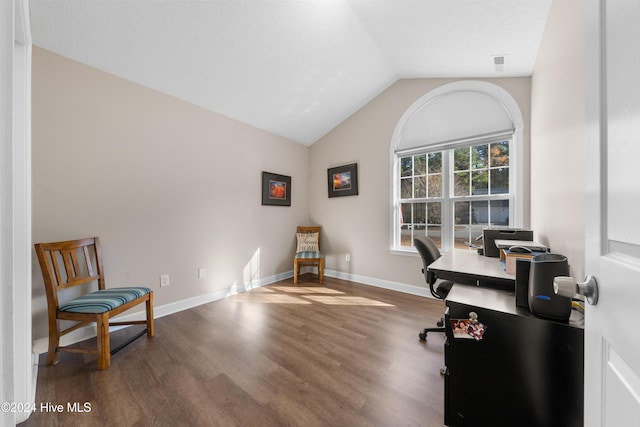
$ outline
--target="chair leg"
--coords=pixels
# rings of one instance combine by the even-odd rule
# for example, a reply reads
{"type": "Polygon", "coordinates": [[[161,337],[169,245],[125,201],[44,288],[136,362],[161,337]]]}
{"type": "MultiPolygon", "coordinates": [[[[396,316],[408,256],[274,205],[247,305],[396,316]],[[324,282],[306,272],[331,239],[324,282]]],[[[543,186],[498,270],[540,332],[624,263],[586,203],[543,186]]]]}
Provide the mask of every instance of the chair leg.
{"type": "Polygon", "coordinates": [[[419,337],[421,341],[426,341],[428,332],[438,332],[445,333],[446,331],[444,327],[433,327],[431,328],[427,328],[423,329],[423,331],[419,333],[419,337]]]}
{"type": "Polygon", "coordinates": [[[296,260],[294,260],[294,284],[297,284],[298,280],[298,272],[299,268],[298,261],[296,260]]]}
{"type": "Polygon", "coordinates": [[[146,302],[146,314],[147,336],[152,337],[155,335],[154,326],[153,300],[153,292],[149,292],[149,297],[146,302]]]}
{"type": "Polygon", "coordinates": [[[46,364],[51,365],[57,363],[57,357],[60,337],[59,332],[59,327],[57,319],[49,320],[49,329],[49,344],[48,348],[46,364]]]}
{"type": "Polygon", "coordinates": [[[323,281],[324,275],[324,258],[321,258],[319,264],[318,269],[319,277],[319,281],[322,285],[323,281]]]}
{"type": "Polygon", "coordinates": [[[104,370],[110,367],[110,357],[111,359],[110,348],[109,323],[108,314],[97,315],[96,327],[97,325],[97,339],[98,361],[98,370],[104,370]]]}

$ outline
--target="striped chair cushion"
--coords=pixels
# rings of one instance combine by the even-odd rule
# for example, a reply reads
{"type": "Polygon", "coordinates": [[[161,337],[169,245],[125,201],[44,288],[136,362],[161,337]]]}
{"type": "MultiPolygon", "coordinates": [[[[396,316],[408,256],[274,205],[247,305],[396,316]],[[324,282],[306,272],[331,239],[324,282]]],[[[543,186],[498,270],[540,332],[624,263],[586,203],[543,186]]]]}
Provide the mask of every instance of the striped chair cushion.
{"type": "Polygon", "coordinates": [[[324,258],[324,255],[320,252],[300,252],[295,254],[295,258],[298,259],[309,259],[320,258],[324,258]]]}
{"type": "Polygon", "coordinates": [[[60,306],[60,311],[79,313],[104,313],[151,292],[150,288],[142,287],[123,287],[121,288],[115,288],[100,290],[75,298],[60,306]]]}

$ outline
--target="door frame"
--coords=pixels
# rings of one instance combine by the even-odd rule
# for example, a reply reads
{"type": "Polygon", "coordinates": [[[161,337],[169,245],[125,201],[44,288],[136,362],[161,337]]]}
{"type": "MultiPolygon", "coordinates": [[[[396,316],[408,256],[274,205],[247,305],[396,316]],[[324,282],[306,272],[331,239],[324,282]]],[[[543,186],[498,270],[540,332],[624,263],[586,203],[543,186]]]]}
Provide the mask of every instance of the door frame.
{"type": "MultiPolygon", "coordinates": [[[[584,72],[583,84],[585,124],[584,169],[584,220],[585,228],[592,224],[598,224],[601,230],[597,231],[585,229],[584,233],[585,275],[599,276],[599,258],[605,252],[604,241],[601,237],[606,225],[603,198],[601,191],[603,179],[605,175],[606,155],[604,144],[606,137],[605,119],[603,113],[604,68],[602,34],[602,1],[583,1],[584,72]]],[[[601,399],[602,389],[588,385],[593,383],[592,376],[597,374],[590,367],[602,365],[603,354],[585,354],[584,393],[585,427],[601,426],[603,422],[601,399]],[[588,358],[596,358],[592,362],[586,363],[588,358]]],[[[586,315],[585,320],[585,349],[590,348],[587,342],[593,338],[586,332],[592,328],[591,316],[586,315]]],[[[589,307],[585,307],[588,315],[589,307]]]]}
{"type": "MultiPolygon", "coordinates": [[[[5,77],[0,84],[0,152],[2,197],[0,212],[1,227],[0,232],[0,341],[2,345],[0,351],[0,376],[2,380],[0,391],[0,401],[35,405],[35,382],[37,378],[37,359],[32,352],[31,301],[32,288],[31,231],[31,38],[29,0],[0,1],[0,26],[2,30],[0,49],[2,73],[5,77]]],[[[27,406],[26,411],[18,413],[3,411],[0,415],[0,425],[14,425],[27,419],[30,413],[27,406]]]]}

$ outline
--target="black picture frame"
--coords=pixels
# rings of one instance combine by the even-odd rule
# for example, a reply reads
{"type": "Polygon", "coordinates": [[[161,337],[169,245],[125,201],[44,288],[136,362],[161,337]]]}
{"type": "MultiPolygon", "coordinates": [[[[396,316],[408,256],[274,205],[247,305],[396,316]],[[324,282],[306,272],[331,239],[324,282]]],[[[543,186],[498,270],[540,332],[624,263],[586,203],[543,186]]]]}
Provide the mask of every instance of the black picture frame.
{"type": "Polygon", "coordinates": [[[328,198],[358,195],[358,184],[357,163],[356,163],[330,168],[327,170],[328,188],[328,198]]]}
{"type": "Polygon", "coordinates": [[[291,206],[291,177],[289,176],[262,171],[262,205],[281,206],[291,206]]]}

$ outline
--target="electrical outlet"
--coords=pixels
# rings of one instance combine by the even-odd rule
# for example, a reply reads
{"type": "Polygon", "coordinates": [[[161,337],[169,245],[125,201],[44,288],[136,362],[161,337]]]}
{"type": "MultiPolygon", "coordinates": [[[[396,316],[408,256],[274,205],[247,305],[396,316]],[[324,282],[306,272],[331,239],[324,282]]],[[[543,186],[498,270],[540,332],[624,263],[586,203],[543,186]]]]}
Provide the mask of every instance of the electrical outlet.
{"type": "Polygon", "coordinates": [[[350,262],[350,253],[347,253],[345,256],[345,260],[346,262],[350,262]]]}
{"type": "Polygon", "coordinates": [[[170,284],[170,276],[167,274],[162,274],[164,275],[160,275],[160,286],[162,287],[169,286],[170,284]]]}
{"type": "Polygon", "coordinates": [[[206,278],[207,271],[206,268],[198,268],[198,277],[199,279],[203,279],[206,278]]]}

